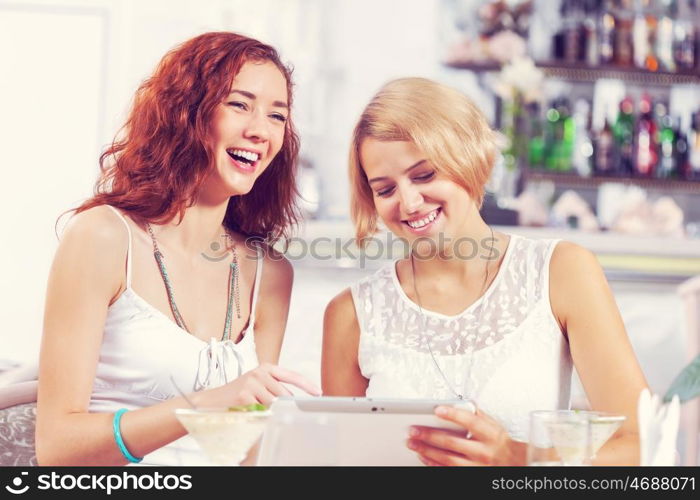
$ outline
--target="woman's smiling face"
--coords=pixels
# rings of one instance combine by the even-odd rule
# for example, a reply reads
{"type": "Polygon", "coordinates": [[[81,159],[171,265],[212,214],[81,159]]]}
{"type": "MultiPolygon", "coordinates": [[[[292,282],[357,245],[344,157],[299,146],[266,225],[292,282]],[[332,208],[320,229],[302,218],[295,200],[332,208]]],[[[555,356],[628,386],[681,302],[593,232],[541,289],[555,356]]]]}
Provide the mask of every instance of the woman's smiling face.
{"type": "Polygon", "coordinates": [[[271,62],[250,61],[245,63],[234,79],[230,92],[215,110],[213,120],[215,163],[211,178],[215,185],[210,184],[210,188],[221,192],[226,196],[245,194],[251,190],[255,181],[265,170],[279,152],[283,143],[288,112],[287,83],[284,74],[271,62]]]}
{"type": "Polygon", "coordinates": [[[428,238],[440,244],[439,234],[443,235],[441,247],[447,242],[454,241],[464,235],[468,216],[476,204],[465,189],[441,173],[411,141],[379,141],[368,137],[361,144],[359,153],[360,161],[373,193],[374,203],[378,215],[389,230],[412,243],[420,238],[428,238]]]}

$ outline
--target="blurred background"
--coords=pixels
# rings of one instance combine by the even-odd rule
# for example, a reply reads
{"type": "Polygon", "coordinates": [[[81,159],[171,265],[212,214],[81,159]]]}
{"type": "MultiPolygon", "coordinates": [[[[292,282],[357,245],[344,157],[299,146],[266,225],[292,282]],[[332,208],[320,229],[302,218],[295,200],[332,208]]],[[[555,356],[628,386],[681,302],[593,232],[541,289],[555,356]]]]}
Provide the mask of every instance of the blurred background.
{"type": "MultiPolygon", "coordinates": [[[[349,284],[399,256],[386,245],[361,258],[343,249],[354,233],[349,218],[346,158],[351,130],[364,105],[386,80],[404,76],[424,76],[452,85],[473,98],[503,135],[505,147],[492,176],[483,212],[487,221],[504,231],[529,236],[572,240],[594,251],[606,271],[634,347],[654,392],[664,393],[678,371],[697,351],[699,332],[690,329],[678,285],[700,272],[700,17],[696,0],[510,0],[197,0],[0,0],[0,148],[4,186],[0,204],[0,226],[4,232],[0,249],[0,341],[3,366],[36,359],[40,339],[46,279],[57,240],[54,229],[57,217],[92,193],[100,154],[124,121],[134,91],[170,47],[211,29],[238,31],[274,45],[295,69],[295,117],[302,139],[300,182],[306,219],[289,249],[296,276],[288,329],[281,362],[318,381],[323,309],[329,300],[349,284]]],[[[585,395],[577,385],[574,404],[585,406],[585,395]]]]}

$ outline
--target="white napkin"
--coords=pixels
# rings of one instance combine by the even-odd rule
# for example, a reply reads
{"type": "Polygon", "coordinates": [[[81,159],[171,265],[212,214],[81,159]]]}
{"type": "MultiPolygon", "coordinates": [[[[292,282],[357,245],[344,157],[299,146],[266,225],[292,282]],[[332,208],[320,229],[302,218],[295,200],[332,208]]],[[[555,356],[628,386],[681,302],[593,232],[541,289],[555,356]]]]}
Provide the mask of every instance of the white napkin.
{"type": "Polygon", "coordinates": [[[648,389],[644,389],[640,394],[638,402],[638,419],[640,442],[640,466],[671,466],[676,465],[676,440],[679,426],[680,412],[680,401],[676,394],[670,403],[663,405],[658,395],[651,395],[648,389]]]}

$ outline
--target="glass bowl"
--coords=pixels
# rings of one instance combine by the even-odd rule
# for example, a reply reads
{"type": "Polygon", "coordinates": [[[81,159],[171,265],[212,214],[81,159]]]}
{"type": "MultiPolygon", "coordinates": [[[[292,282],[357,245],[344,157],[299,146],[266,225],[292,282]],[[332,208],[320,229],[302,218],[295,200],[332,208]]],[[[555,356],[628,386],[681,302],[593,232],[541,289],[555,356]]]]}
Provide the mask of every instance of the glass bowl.
{"type": "Polygon", "coordinates": [[[237,465],[246,458],[249,451],[263,433],[269,417],[272,413],[269,409],[250,411],[238,411],[225,408],[199,408],[195,409],[175,409],[175,416],[197,443],[211,462],[221,465],[237,465]]]}

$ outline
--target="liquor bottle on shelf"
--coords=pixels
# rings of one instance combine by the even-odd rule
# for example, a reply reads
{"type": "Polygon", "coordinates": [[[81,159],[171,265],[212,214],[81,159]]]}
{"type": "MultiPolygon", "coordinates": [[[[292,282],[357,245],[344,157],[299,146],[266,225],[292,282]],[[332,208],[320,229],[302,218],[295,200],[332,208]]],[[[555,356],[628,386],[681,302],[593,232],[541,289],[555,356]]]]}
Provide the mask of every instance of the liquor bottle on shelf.
{"type": "Polygon", "coordinates": [[[544,162],[546,169],[554,171],[569,171],[571,168],[571,152],[573,141],[573,123],[568,108],[568,101],[564,98],[557,98],[552,101],[549,108],[546,113],[544,154],[544,162]]]}
{"type": "Polygon", "coordinates": [[[597,24],[597,20],[599,13],[601,0],[586,0],[584,8],[585,17],[582,24],[582,41],[583,55],[582,59],[588,66],[597,66],[599,63],[599,46],[597,24]]]}
{"type": "Polygon", "coordinates": [[[628,177],[633,175],[635,170],[634,165],[634,105],[631,98],[625,97],[620,103],[617,119],[613,127],[613,132],[616,154],[616,173],[622,176],[628,177]]]}
{"type": "Polygon", "coordinates": [[[599,60],[601,64],[613,64],[615,56],[616,24],[616,19],[613,13],[613,6],[611,0],[605,0],[603,5],[599,28],[599,60]]]}
{"type": "Polygon", "coordinates": [[[691,114],[691,126],[688,135],[688,168],[686,172],[686,179],[691,180],[700,181],[700,111],[691,114]]]}
{"type": "Polygon", "coordinates": [[[633,57],[634,65],[639,68],[645,68],[646,60],[649,50],[649,44],[647,22],[646,18],[644,14],[642,0],[635,0],[635,10],[633,24],[633,57]]]}
{"type": "Polygon", "coordinates": [[[693,69],[696,64],[696,47],[697,29],[693,21],[698,16],[696,0],[678,0],[678,6],[677,15],[674,28],[674,39],[673,44],[674,56],[674,60],[678,68],[685,69],[693,69]]]}
{"type": "Polygon", "coordinates": [[[597,132],[594,147],[594,166],[596,174],[605,176],[614,174],[615,164],[614,140],[611,127],[606,117],[603,129],[597,132]]]}
{"type": "Polygon", "coordinates": [[[568,63],[575,63],[583,59],[582,54],[584,54],[583,39],[583,29],[584,11],[580,1],[571,0],[568,2],[565,0],[564,5],[567,5],[566,13],[564,16],[564,28],[565,32],[564,47],[564,60],[568,63]]]}
{"type": "Polygon", "coordinates": [[[571,111],[569,100],[565,97],[562,101],[562,109],[560,113],[563,117],[563,140],[561,145],[560,154],[558,165],[560,171],[565,172],[572,170],[572,158],[575,140],[575,125],[571,111]]]}
{"type": "Polygon", "coordinates": [[[649,10],[645,14],[647,39],[646,48],[646,56],[644,66],[644,68],[650,71],[657,71],[659,68],[658,58],[656,54],[656,34],[658,23],[657,17],[653,11],[649,10]]]}
{"type": "Polygon", "coordinates": [[[538,102],[533,102],[527,105],[529,120],[528,159],[528,163],[531,168],[539,168],[543,167],[544,161],[544,142],[543,129],[540,114],[540,107],[538,102]]]}
{"type": "Polygon", "coordinates": [[[690,167],[689,163],[688,138],[688,131],[682,129],[682,121],[679,117],[674,123],[674,133],[676,141],[674,147],[674,152],[677,175],[682,179],[688,178],[688,172],[690,167]]]}
{"type": "Polygon", "coordinates": [[[545,136],[545,164],[548,169],[561,172],[567,172],[571,170],[572,166],[571,161],[573,149],[575,132],[573,119],[570,112],[569,100],[563,97],[553,101],[553,106],[548,110],[547,117],[547,124],[549,131],[545,136]]]}
{"type": "Polygon", "coordinates": [[[676,175],[676,156],[675,152],[676,142],[676,138],[672,119],[668,112],[665,104],[658,102],[655,107],[655,112],[657,117],[658,129],[659,155],[659,160],[656,172],[656,177],[665,179],[675,177],[676,175]]]}
{"type": "Polygon", "coordinates": [[[639,106],[640,114],[636,129],[636,154],[635,173],[637,176],[648,177],[653,176],[658,161],[657,144],[657,127],[652,112],[652,103],[651,98],[648,94],[644,94],[641,99],[639,106]]]}
{"type": "Polygon", "coordinates": [[[574,64],[585,59],[585,48],[586,37],[584,21],[585,17],[584,4],[579,0],[562,0],[559,11],[561,21],[561,27],[555,34],[553,38],[553,55],[555,60],[561,60],[571,64],[574,64]]]}
{"type": "Polygon", "coordinates": [[[615,28],[615,37],[614,60],[616,65],[625,67],[632,66],[633,62],[633,14],[628,8],[622,8],[617,10],[615,28]]]}
{"type": "Polygon", "coordinates": [[[554,170],[555,166],[556,144],[561,141],[560,124],[559,126],[560,116],[557,106],[557,99],[553,99],[550,103],[545,113],[544,130],[544,165],[547,170],[554,170]]]}
{"type": "Polygon", "coordinates": [[[582,177],[587,177],[591,176],[593,167],[593,147],[589,131],[591,118],[590,107],[589,102],[584,99],[580,99],[575,102],[573,118],[574,128],[574,143],[571,162],[574,170],[582,177]]]}
{"type": "Polygon", "coordinates": [[[546,117],[544,135],[545,139],[544,156],[545,167],[549,170],[556,170],[557,166],[557,157],[559,153],[558,146],[562,139],[563,135],[563,126],[558,104],[558,99],[554,99],[550,104],[545,114],[546,117]]]}
{"type": "Polygon", "coordinates": [[[659,63],[659,69],[666,71],[672,72],[676,71],[676,67],[673,55],[674,23],[670,14],[670,6],[668,3],[663,9],[662,14],[658,20],[656,35],[656,53],[659,63]]]}
{"type": "Polygon", "coordinates": [[[566,21],[568,17],[568,9],[570,0],[562,0],[562,1],[559,7],[559,17],[561,21],[558,29],[553,36],[552,41],[552,55],[555,60],[565,60],[568,23],[566,21]]]}

